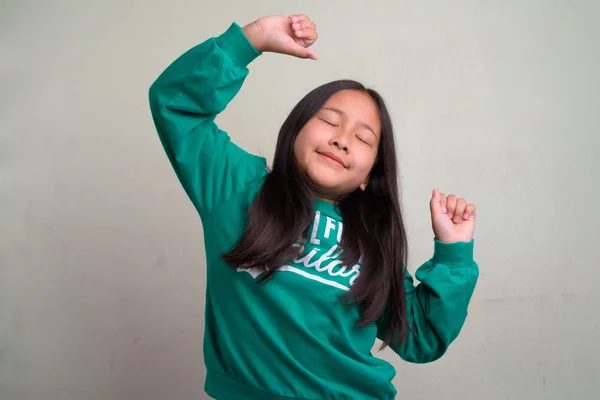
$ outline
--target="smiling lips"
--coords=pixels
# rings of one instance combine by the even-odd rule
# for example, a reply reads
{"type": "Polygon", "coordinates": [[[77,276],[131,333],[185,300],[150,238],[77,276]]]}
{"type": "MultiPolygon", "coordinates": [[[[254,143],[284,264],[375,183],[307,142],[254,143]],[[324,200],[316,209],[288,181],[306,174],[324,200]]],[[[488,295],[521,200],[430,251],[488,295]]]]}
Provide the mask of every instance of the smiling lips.
{"type": "Polygon", "coordinates": [[[339,167],[347,168],[345,164],[343,162],[341,158],[332,153],[326,152],[318,152],[319,155],[326,159],[331,163],[339,167]]]}

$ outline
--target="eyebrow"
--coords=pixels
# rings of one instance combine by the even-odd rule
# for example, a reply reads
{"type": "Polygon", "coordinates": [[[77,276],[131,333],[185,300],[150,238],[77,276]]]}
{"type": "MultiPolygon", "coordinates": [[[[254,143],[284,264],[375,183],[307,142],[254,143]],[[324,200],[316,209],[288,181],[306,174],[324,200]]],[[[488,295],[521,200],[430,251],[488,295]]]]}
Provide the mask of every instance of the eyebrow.
{"type": "MultiPolygon", "coordinates": [[[[332,111],[342,116],[347,116],[347,114],[343,111],[334,107],[323,107],[322,110],[327,110],[332,111]]],[[[376,138],[378,137],[374,130],[371,126],[366,123],[362,122],[357,123],[362,126],[371,132],[376,138]]]]}

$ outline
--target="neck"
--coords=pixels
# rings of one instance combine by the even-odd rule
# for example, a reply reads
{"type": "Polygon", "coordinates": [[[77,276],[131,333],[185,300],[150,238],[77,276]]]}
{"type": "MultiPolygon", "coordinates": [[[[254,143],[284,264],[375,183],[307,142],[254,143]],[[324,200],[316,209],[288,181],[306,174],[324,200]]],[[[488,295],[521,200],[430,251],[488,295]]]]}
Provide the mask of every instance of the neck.
{"type": "Polygon", "coordinates": [[[337,204],[337,201],[335,201],[331,199],[319,196],[315,196],[316,199],[322,200],[330,203],[337,204]]]}

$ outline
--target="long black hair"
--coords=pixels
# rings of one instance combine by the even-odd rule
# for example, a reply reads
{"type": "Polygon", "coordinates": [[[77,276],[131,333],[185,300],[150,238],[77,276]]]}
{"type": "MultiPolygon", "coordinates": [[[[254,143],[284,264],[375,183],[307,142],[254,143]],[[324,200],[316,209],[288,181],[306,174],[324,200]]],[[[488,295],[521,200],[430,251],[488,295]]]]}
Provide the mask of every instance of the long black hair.
{"type": "Polygon", "coordinates": [[[408,327],[404,286],[405,269],[407,260],[407,240],[400,208],[397,173],[397,162],[392,122],[384,101],[378,93],[353,80],[337,80],[318,87],[306,95],[293,109],[280,129],[271,171],[265,176],[263,185],[249,209],[248,222],[244,233],[231,251],[223,255],[224,260],[235,267],[263,269],[261,280],[266,281],[282,266],[298,255],[299,248],[292,245],[295,240],[306,235],[314,214],[314,194],[305,176],[297,169],[293,150],[296,137],[305,124],[320,110],[331,96],[342,90],[354,90],[368,94],[377,105],[381,126],[381,132],[377,156],[369,177],[369,183],[364,191],[358,189],[340,199],[337,203],[345,226],[340,245],[343,250],[344,265],[354,265],[360,260],[362,265],[359,277],[344,298],[360,307],[359,326],[369,325],[383,316],[387,322],[382,347],[392,344],[397,347],[405,336],[408,327]]]}

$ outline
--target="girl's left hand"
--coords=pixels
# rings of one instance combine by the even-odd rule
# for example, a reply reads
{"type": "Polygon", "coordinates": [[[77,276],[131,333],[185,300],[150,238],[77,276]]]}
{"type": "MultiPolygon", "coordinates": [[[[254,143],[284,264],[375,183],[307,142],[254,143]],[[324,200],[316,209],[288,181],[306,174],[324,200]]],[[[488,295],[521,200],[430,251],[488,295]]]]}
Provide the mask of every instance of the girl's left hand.
{"type": "Polygon", "coordinates": [[[432,226],[435,236],[439,241],[447,243],[460,242],[470,242],[474,234],[476,214],[476,208],[474,204],[468,204],[464,198],[458,198],[453,193],[447,196],[434,189],[430,203],[432,226]]]}

